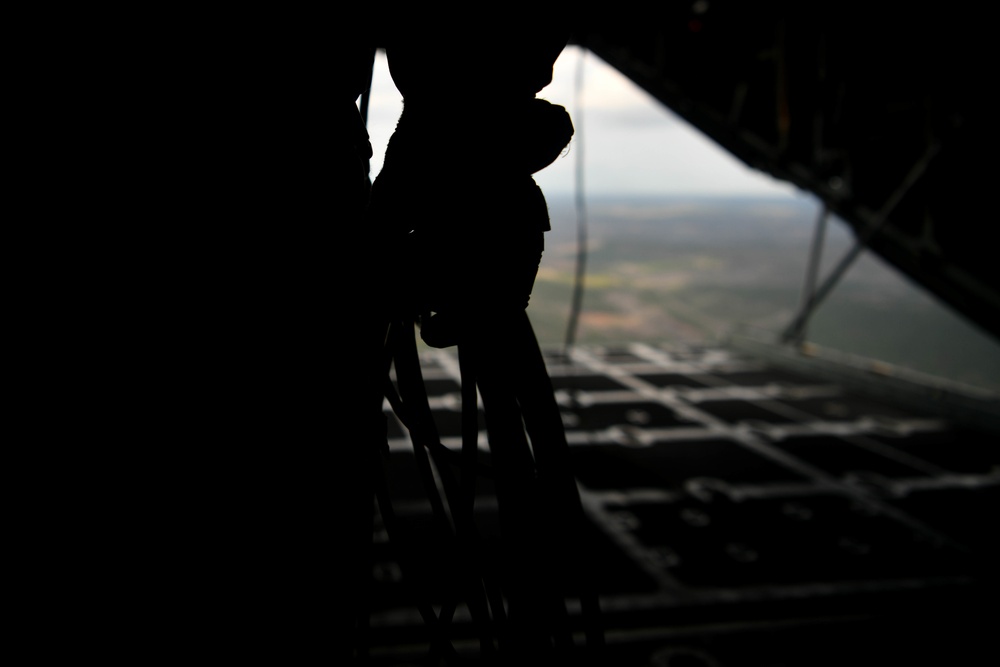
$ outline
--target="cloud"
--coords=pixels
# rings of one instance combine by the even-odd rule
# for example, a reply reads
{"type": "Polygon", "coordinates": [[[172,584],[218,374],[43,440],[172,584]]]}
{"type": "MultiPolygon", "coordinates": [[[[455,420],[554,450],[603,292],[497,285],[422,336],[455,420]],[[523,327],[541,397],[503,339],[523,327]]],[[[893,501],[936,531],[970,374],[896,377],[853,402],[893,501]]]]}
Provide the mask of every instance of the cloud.
{"type": "Polygon", "coordinates": [[[583,109],[583,118],[578,118],[578,125],[587,126],[592,123],[599,127],[608,128],[622,128],[628,131],[643,130],[649,128],[656,130],[685,130],[678,118],[667,110],[647,105],[634,105],[630,106],[588,106],[583,109]]]}
{"type": "MultiPolygon", "coordinates": [[[[546,194],[571,194],[574,190],[577,153],[583,152],[585,188],[592,194],[689,194],[774,196],[794,193],[794,186],[777,181],[745,165],[593,54],[583,54],[584,74],[582,98],[576,99],[575,76],[581,53],[578,47],[568,47],[556,62],[552,82],[538,96],[566,107],[574,117],[579,131],[564,156],[535,176],[546,194]]],[[[373,147],[372,176],[376,177],[381,167],[385,148],[402,108],[401,98],[390,78],[384,54],[380,52],[376,58],[369,114],[369,130],[373,147]]]]}

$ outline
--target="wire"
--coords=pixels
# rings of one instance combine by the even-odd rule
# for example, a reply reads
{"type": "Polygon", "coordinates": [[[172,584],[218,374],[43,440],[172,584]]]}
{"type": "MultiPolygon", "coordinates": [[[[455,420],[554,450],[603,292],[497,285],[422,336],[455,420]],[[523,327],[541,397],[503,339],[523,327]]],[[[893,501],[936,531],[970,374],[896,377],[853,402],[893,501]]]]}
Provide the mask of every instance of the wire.
{"type": "Polygon", "coordinates": [[[927,148],[922,157],[914,163],[899,185],[890,195],[866,229],[857,233],[854,245],[825,279],[824,283],[815,290],[783,332],[780,339],[784,344],[794,341],[798,332],[803,330],[812,314],[831,292],[862,252],[868,248],[871,242],[888,224],[890,214],[926,172],[928,167],[941,148],[941,143],[935,142],[927,148]]]}
{"type": "Polygon", "coordinates": [[[575,341],[584,292],[584,278],[586,270],[587,242],[587,234],[584,177],[584,155],[582,97],[586,48],[580,47],[574,86],[574,115],[573,120],[575,132],[574,146],[575,160],[575,207],[577,223],[577,255],[573,294],[564,347],[564,354],[568,358],[575,341]]]}

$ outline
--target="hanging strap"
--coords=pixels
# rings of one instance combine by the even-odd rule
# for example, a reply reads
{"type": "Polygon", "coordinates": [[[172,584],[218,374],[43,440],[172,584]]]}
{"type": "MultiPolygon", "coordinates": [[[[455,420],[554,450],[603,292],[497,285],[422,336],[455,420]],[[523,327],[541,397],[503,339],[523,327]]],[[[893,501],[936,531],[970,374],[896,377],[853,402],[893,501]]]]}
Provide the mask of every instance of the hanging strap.
{"type": "MultiPolygon", "coordinates": [[[[489,626],[489,610],[484,592],[479,559],[479,538],[473,522],[471,509],[465,510],[460,499],[460,488],[450,466],[456,459],[456,454],[441,444],[429,405],[416,348],[413,320],[402,319],[394,322],[389,334],[400,392],[397,396],[390,382],[386,389],[390,404],[410,432],[419,473],[441,535],[447,543],[437,545],[442,548],[454,547],[458,550],[457,557],[458,573],[469,609],[479,636],[481,650],[485,656],[495,652],[489,626]],[[430,464],[432,457],[445,494],[444,500],[438,491],[430,464]],[[455,525],[453,530],[445,508],[446,499],[455,525]]],[[[437,621],[439,630],[443,632],[451,622],[456,606],[456,601],[450,601],[443,606],[437,621]]],[[[446,649],[451,645],[440,642],[436,650],[446,649]]]]}

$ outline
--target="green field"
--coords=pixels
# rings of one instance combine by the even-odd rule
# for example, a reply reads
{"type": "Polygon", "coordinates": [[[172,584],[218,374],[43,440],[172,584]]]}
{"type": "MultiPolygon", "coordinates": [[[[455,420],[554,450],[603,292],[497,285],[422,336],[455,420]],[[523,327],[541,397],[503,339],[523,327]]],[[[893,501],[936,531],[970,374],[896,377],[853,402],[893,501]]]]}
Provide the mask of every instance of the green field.
{"type": "MultiPolygon", "coordinates": [[[[588,213],[589,248],[585,292],[576,339],[580,343],[656,342],[717,342],[738,327],[748,326],[777,336],[797,311],[806,269],[815,211],[801,202],[706,202],[684,206],[661,202],[638,201],[594,206],[588,213]]],[[[1000,390],[1000,344],[873,256],[864,254],[810,322],[808,340],[824,346],[892,363],[961,382],[1000,390]]],[[[528,311],[542,345],[561,345],[565,340],[575,267],[575,226],[571,209],[550,203],[553,225],[528,311]]],[[[852,238],[842,223],[835,223],[827,237],[822,274],[851,246],[852,238]]]]}

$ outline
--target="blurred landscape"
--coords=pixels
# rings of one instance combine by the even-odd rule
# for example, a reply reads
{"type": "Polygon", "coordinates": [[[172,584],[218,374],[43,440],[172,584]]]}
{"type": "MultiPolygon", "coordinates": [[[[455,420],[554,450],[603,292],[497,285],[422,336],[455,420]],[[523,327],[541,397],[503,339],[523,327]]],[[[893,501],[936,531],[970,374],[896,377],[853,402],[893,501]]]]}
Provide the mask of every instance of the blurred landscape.
{"type": "MultiPolygon", "coordinates": [[[[633,341],[657,343],[718,343],[740,327],[775,340],[798,310],[818,211],[816,200],[805,197],[700,198],[631,196],[590,198],[586,210],[588,242],[585,290],[575,341],[582,344],[610,344],[633,341]]],[[[811,319],[806,339],[821,346],[882,361],[978,387],[1000,390],[1000,344],[874,255],[865,252],[811,319]]],[[[572,295],[577,251],[577,215],[571,197],[548,197],[552,227],[528,311],[541,345],[560,347],[565,339],[572,295]]],[[[825,241],[819,283],[851,246],[854,237],[845,223],[831,217],[825,241]]]]}

